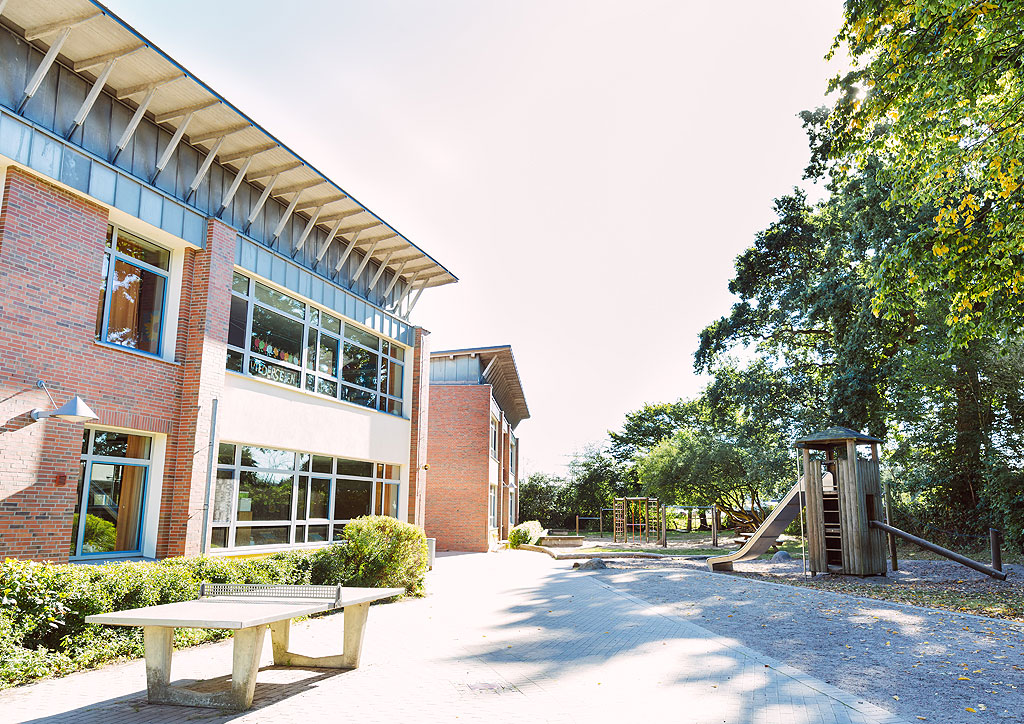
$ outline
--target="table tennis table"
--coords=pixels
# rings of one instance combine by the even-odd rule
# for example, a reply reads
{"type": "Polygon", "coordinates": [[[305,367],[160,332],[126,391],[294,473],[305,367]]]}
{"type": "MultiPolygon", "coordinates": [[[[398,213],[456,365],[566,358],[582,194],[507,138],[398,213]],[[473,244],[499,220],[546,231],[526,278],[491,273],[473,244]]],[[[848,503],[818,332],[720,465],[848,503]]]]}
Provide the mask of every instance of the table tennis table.
{"type": "Polygon", "coordinates": [[[405,589],[301,585],[236,584],[203,583],[198,599],[88,616],[86,623],[143,627],[148,701],[154,703],[212,707],[241,710],[251,707],[266,630],[270,627],[274,665],[353,669],[359,666],[364,632],[370,603],[403,594],[405,589]],[[175,627],[233,630],[233,662],[230,689],[208,692],[170,685],[171,658],[173,651],[173,631],[175,627]],[[291,618],[344,608],[342,654],[312,657],[288,651],[291,618]]]}

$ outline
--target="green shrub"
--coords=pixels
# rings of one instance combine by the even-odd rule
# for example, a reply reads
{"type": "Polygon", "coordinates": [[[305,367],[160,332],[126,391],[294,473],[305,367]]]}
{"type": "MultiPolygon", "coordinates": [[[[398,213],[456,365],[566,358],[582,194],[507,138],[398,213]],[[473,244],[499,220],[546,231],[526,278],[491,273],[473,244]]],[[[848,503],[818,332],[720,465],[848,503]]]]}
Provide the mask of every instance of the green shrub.
{"type": "MultiPolygon", "coordinates": [[[[107,627],[84,623],[88,615],[197,598],[200,582],[302,584],[322,584],[382,587],[405,587],[410,594],[421,594],[426,566],[426,545],[422,530],[392,518],[371,517],[357,520],[345,526],[345,544],[310,550],[289,551],[250,559],[183,557],[154,562],[131,562],[97,565],[53,564],[7,559],[0,564],[0,689],[46,676],[60,675],[116,659],[143,655],[142,629],[133,627],[107,627]]],[[[175,646],[186,646],[227,637],[231,632],[219,630],[180,629],[175,632],[175,646]]]]}
{"type": "Polygon", "coordinates": [[[427,566],[427,549],[425,535],[420,528],[388,516],[369,516],[353,520],[345,526],[341,537],[346,544],[343,555],[344,563],[340,568],[341,580],[327,580],[326,583],[343,583],[347,585],[374,587],[403,587],[409,595],[421,595],[427,566]]]}
{"type": "Polygon", "coordinates": [[[544,529],[539,522],[534,520],[521,523],[512,528],[508,537],[508,543],[510,548],[518,548],[523,545],[535,545],[541,537],[547,534],[547,530],[544,529]]]}

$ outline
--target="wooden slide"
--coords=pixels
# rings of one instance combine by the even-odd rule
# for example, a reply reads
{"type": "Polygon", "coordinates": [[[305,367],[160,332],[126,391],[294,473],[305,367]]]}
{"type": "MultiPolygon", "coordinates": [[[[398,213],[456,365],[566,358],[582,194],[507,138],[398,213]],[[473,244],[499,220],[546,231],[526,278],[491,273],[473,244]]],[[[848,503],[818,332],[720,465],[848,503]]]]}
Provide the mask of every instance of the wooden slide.
{"type": "Polygon", "coordinates": [[[767,552],[785,530],[798,516],[802,507],[803,477],[797,483],[783,498],[745,544],[736,551],[727,555],[711,557],[706,560],[711,571],[733,571],[733,562],[753,559],[767,552]]]}

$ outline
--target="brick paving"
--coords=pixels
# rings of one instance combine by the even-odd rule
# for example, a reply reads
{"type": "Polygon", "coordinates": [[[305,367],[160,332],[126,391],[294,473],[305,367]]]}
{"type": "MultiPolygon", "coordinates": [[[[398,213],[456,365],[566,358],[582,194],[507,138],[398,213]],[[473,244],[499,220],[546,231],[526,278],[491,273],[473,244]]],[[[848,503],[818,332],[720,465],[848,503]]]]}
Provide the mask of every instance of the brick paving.
{"type": "MultiPolygon", "coordinates": [[[[272,667],[268,637],[252,710],[238,713],[146,704],[144,664],[136,660],[0,693],[0,722],[129,724],[156,722],[261,722],[302,723],[352,717],[361,722],[484,722],[520,720],[534,722],[598,722],[650,716],[687,724],[907,724],[904,720],[728,638],[716,634],[613,587],[599,576],[567,570],[569,564],[526,552],[441,556],[429,580],[428,598],[375,607],[370,612],[361,668],[350,672],[272,667]]],[[[230,643],[219,643],[175,653],[172,681],[222,676],[230,670],[230,643]]],[[[294,626],[292,649],[316,655],[330,651],[334,642],[340,642],[342,616],[330,616],[294,626]]]]}

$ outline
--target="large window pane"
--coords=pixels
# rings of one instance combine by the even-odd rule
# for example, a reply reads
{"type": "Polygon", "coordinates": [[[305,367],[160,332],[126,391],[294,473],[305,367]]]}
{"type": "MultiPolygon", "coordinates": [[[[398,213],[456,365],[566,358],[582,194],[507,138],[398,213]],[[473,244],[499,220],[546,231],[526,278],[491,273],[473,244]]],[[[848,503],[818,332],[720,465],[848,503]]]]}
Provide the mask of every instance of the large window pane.
{"type": "Polygon", "coordinates": [[[386,381],[386,385],[382,385],[387,394],[396,397],[402,397],[403,375],[403,366],[392,361],[387,361],[386,363],[382,361],[382,367],[386,364],[388,369],[386,381]]]}
{"type": "Polygon", "coordinates": [[[327,540],[328,530],[328,525],[314,525],[308,527],[308,533],[307,542],[322,542],[327,540]]]}
{"type": "Polygon", "coordinates": [[[277,470],[292,470],[295,466],[295,453],[290,451],[252,446],[242,446],[241,453],[241,466],[263,468],[277,470]]]}
{"type": "Polygon", "coordinates": [[[323,313],[322,316],[321,326],[339,335],[341,334],[342,326],[341,320],[327,313],[323,313]]]}
{"type": "Polygon", "coordinates": [[[248,302],[243,298],[232,296],[230,306],[228,344],[236,347],[245,348],[245,341],[248,311],[248,302]]]}
{"type": "Polygon", "coordinates": [[[237,272],[233,272],[232,287],[232,291],[237,292],[243,295],[248,295],[249,278],[241,274],[237,272]]]}
{"type": "Polygon", "coordinates": [[[218,450],[218,463],[220,464],[233,465],[235,461],[235,445],[230,443],[220,443],[218,450]]]}
{"type": "Polygon", "coordinates": [[[290,543],[290,526],[263,526],[257,527],[241,526],[236,528],[235,539],[235,546],[281,545],[290,543]]]}
{"type": "Polygon", "coordinates": [[[393,517],[398,517],[398,485],[378,482],[376,485],[376,497],[375,514],[393,517]]]}
{"type": "Polygon", "coordinates": [[[91,455],[109,457],[120,457],[138,459],[149,459],[150,455],[151,439],[148,437],[119,432],[96,430],[91,455]]]}
{"type": "Polygon", "coordinates": [[[106,341],[110,343],[129,347],[155,354],[159,353],[159,340],[162,319],[165,284],[164,277],[117,258],[112,266],[114,275],[109,306],[106,341]]]}
{"type": "Polygon", "coordinates": [[[251,348],[254,352],[298,366],[301,361],[303,338],[303,323],[259,306],[255,306],[252,313],[252,327],[251,348]]]}
{"type": "Polygon", "coordinates": [[[289,474],[261,473],[249,471],[241,471],[239,475],[239,488],[237,514],[237,521],[267,521],[290,520],[293,488],[293,476],[289,474]]]}
{"type": "Polygon", "coordinates": [[[231,519],[231,513],[234,506],[234,470],[218,470],[214,493],[213,522],[229,523],[231,519]]]}
{"type": "Polygon", "coordinates": [[[169,269],[170,252],[158,246],[119,229],[117,235],[117,251],[127,256],[165,271],[169,269]]]}
{"type": "Polygon", "coordinates": [[[330,480],[322,478],[312,478],[311,483],[309,509],[309,518],[314,519],[328,519],[329,517],[330,480]]]}
{"type": "MultiPolygon", "coordinates": [[[[82,462],[80,466],[75,509],[73,517],[71,534],[70,555],[77,555],[79,525],[82,496],[84,491],[86,472],[86,463],[82,462]]],[[[86,431],[86,437],[88,437],[88,431],[86,431]]]]}
{"type": "Polygon", "coordinates": [[[300,476],[299,479],[297,489],[296,520],[305,520],[307,516],[306,514],[307,504],[306,506],[309,480],[307,476],[300,476]]]}
{"type": "Polygon", "coordinates": [[[352,403],[361,405],[372,408],[375,408],[377,404],[377,395],[374,393],[345,385],[343,385],[342,390],[341,399],[352,403]]]}
{"type": "Polygon", "coordinates": [[[139,549],[142,517],[142,503],[146,469],[142,467],[93,462],[91,466],[82,554],[122,551],[134,551],[139,549]]]}
{"type": "Polygon", "coordinates": [[[379,349],[379,338],[372,334],[352,325],[344,324],[346,338],[350,339],[374,350],[379,349]]]}
{"type": "Polygon", "coordinates": [[[299,387],[301,374],[296,370],[279,365],[254,357],[250,357],[249,372],[252,376],[258,377],[283,384],[295,387],[299,387]]]}
{"type": "Polygon", "coordinates": [[[371,511],[371,482],[358,481],[339,479],[336,484],[334,515],[334,520],[349,520],[357,517],[369,515],[371,511]]]}
{"type": "Polygon", "coordinates": [[[104,316],[106,305],[106,290],[109,272],[110,260],[110,255],[105,253],[103,260],[101,277],[99,287],[99,298],[97,310],[95,333],[96,339],[103,339],[103,335],[104,331],[103,326],[104,316]]]}
{"type": "Polygon", "coordinates": [[[229,528],[224,527],[213,528],[211,532],[211,548],[223,548],[227,547],[228,532],[229,528]]]}
{"type": "Polygon", "coordinates": [[[378,355],[361,348],[346,341],[344,348],[344,358],[343,377],[345,382],[375,390],[377,386],[378,355]]]}
{"type": "Polygon", "coordinates": [[[255,295],[256,299],[265,304],[283,312],[301,319],[305,319],[305,304],[300,301],[257,282],[255,285],[255,295]]]}
{"type": "Polygon", "coordinates": [[[338,356],[339,340],[325,334],[321,334],[319,344],[318,367],[319,372],[326,374],[333,377],[337,377],[338,356]]]}
{"type": "Polygon", "coordinates": [[[371,477],[373,473],[373,464],[369,462],[340,459],[338,461],[338,474],[349,476],[366,477],[371,477]]]}

